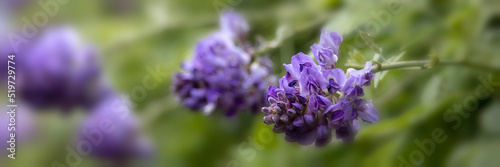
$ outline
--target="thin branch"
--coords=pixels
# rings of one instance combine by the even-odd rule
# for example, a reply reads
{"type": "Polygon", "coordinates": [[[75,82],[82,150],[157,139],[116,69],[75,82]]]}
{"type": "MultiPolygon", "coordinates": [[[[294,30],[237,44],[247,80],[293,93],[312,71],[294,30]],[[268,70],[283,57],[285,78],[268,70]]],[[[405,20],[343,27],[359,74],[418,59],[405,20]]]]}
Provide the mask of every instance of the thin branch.
{"type": "MultiPolygon", "coordinates": [[[[416,61],[405,61],[388,64],[377,65],[377,68],[373,68],[372,71],[374,73],[388,70],[399,69],[427,69],[431,67],[431,60],[418,60],[416,61]]],[[[466,61],[455,61],[448,60],[444,61],[440,61],[436,66],[447,66],[445,65],[461,66],[473,68],[490,71],[500,71],[500,67],[494,67],[488,66],[481,64],[474,63],[466,61]]],[[[350,64],[347,64],[345,65],[349,68],[361,69],[365,67],[361,65],[350,64]]]]}

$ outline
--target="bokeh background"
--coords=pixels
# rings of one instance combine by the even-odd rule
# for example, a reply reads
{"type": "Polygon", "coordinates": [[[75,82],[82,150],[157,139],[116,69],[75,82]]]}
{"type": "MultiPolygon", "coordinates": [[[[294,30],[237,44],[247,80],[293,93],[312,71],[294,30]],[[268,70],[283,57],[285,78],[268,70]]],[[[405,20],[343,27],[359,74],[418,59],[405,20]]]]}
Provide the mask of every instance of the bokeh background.
{"type": "MultiPolygon", "coordinates": [[[[147,152],[140,156],[129,156],[119,160],[96,156],[83,156],[78,166],[273,166],[281,167],[304,166],[496,166],[500,163],[500,85],[482,82],[490,80],[500,83],[500,2],[493,0],[418,1],[404,0],[374,1],[350,0],[180,0],[70,0],[64,4],[60,3],[58,10],[45,26],[37,27],[41,31],[61,24],[73,26],[85,42],[95,46],[104,80],[118,93],[129,96],[133,120],[137,122],[138,133],[133,134],[145,138],[147,152]],[[368,33],[376,45],[381,48],[383,57],[401,60],[429,60],[429,55],[436,56],[441,60],[459,62],[454,64],[439,64],[433,68],[422,70],[396,70],[376,74],[385,76],[376,84],[366,89],[366,97],[372,100],[381,113],[380,123],[364,125],[353,143],[342,143],[336,140],[324,147],[304,146],[285,142],[283,134],[272,133],[271,128],[262,122],[263,113],[253,114],[241,112],[235,117],[227,118],[220,114],[208,116],[190,111],[182,106],[171,92],[171,76],[180,69],[181,63],[190,58],[197,41],[218,29],[218,14],[225,9],[234,8],[248,19],[251,29],[251,40],[256,41],[256,37],[270,41],[288,33],[293,34],[268,54],[275,63],[276,76],[282,76],[284,72],[283,63],[289,63],[292,56],[299,52],[308,53],[312,44],[318,41],[321,29],[339,32],[344,37],[339,58],[339,67],[344,68],[347,62],[354,62],[349,53],[358,52],[366,59],[372,59],[375,53],[360,36],[360,32],[368,33]],[[153,77],[158,85],[145,91],[139,96],[136,89],[142,89],[144,77],[153,77]],[[476,94],[480,86],[486,87],[481,93],[487,92],[484,97],[478,98],[476,94]],[[432,138],[436,135],[446,139],[439,142],[432,138]],[[467,109],[459,106],[473,106],[467,109]]],[[[7,153],[1,151],[0,166],[11,167],[54,166],[54,161],[70,167],[66,162],[68,153],[67,146],[74,148],[82,125],[92,114],[80,108],[73,112],[51,111],[61,109],[44,109],[44,111],[18,112],[17,122],[24,135],[18,137],[15,160],[7,159],[7,153]]],[[[0,0],[0,28],[4,41],[8,32],[20,32],[24,24],[23,17],[32,20],[34,15],[45,10],[39,3],[46,3],[51,0],[0,0]]],[[[6,104],[8,98],[2,97],[2,105],[6,104]]],[[[19,51],[30,49],[29,43],[19,51]]],[[[2,113],[3,120],[8,114],[2,113]]]]}

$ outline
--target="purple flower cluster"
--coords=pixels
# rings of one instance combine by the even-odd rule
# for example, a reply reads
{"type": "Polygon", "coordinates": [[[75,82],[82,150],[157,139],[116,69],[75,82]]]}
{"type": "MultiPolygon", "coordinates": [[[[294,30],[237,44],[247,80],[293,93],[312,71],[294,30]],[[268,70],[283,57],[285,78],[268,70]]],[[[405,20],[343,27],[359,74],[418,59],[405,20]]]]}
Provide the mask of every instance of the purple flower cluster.
{"type": "Polygon", "coordinates": [[[268,94],[267,98],[270,106],[261,108],[265,114],[264,123],[269,124],[274,124],[273,130],[277,133],[285,133],[285,139],[290,142],[296,142],[303,145],[308,145],[314,142],[316,146],[322,146],[328,144],[332,138],[332,131],[335,131],[336,138],[346,141],[352,140],[359,128],[358,118],[364,121],[371,123],[377,122],[379,118],[378,110],[372,105],[371,101],[368,102],[362,98],[364,94],[362,87],[370,85],[375,76],[371,71],[372,66],[371,62],[367,62],[365,68],[360,70],[349,69],[346,74],[342,69],[336,68],[338,57],[339,46],[342,41],[342,37],[336,33],[330,33],[324,30],[321,35],[320,44],[314,44],[311,48],[318,65],[313,59],[307,55],[300,53],[292,57],[291,64],[283,64],[287,71],[286,75],[279,80],[279,88],[273,85],[268,87],[268,94]]]}
{"type": "Polygon", "coordinates": [[[100,103],[91,109],[92,111],[88,118],[83,123],[80,130],[80,135],[78,138],[78,142],[87,142],[91,145],[90,154],[97,157],[115,160],[121,160],[129,158],[147,158],[154,155],[154,150],[149,141],[141,132],[141,128],[136,116],[131,108],[129,100],[115,93],[111,93],[105,97],[100,103]]]}
{"type": "Polygon", "coordinates": [[[216,110],[224,111],[227,116],[233,116],[240,110],[249,108],[254,112],[258,111],[260,107],[265,105],[266,89],[273,79],[270,75],[272,70],[272,64],[271,60],[265,57],[253,57],[254,48],[246,42],[249,29],[247,23],[241,15],[232,11],[227,11],[221,16],[220,23],[221,31],[216,32],[203,39],[197,44],[193,58],[191,61],[184,62],[182,66],[184,71],[175,74],[173,82],[173,90],[183,104],[193,110],[201,110],[207,114],[209,114],[216,110]]]}
{"type": "Polygon", "coordinates": [[[83,42],[77,31],[70,27],[54,27],[47,30],[37,40],[18,56],[16,60],[21,67],[16,70],[20,72],[19,79],[21,99],[30,105],[36,108],[44,108],[51,107],[60,108],[64,110],[71,110],[72,108],[81,106],[88,107],[94,104],[102,88],[102,79],[97,52],[95,48],[83,42]]]}
{"type": "MultiPolygon", "coordinates": [[[[22,119],[16,131],[20,130],[21,138],[26,138],[24,133],[29,132],[28,121],[22,121],[28,117],[25,112],[39,111],[43,111],[48,108],[60,109],[66,112],[75,111],[76,108],[83,107],[89,115],[81,126],[78,142],[76,147],[80,147],[79,143],[88,143],[88,149],[86,154],[113,160],[121,160],[127,158],[146,158],[154,155],[154,151],[146,137],[142,134],[137,117],[133,113],[131,106],[106,82],[102,74],[98,55],[96,49],[82,40],[78,32],[70,27],[51,27],[44,32],[24,49],[17,53],[15,58],[16,64],[17,83],[21,102],[30,108],[30,110],[19,110],[17,117],[22,119]]],[[[12,48],[0,41],[0,53],[4,53],[6,59],[8,53],[13,53],[12,48]]],[[[7,115],[1,115],[0,123],[7,121],[7,115]]],[[[0,131],[0,136],[2,140],[7,137],[6,132],[0,131]]]]}

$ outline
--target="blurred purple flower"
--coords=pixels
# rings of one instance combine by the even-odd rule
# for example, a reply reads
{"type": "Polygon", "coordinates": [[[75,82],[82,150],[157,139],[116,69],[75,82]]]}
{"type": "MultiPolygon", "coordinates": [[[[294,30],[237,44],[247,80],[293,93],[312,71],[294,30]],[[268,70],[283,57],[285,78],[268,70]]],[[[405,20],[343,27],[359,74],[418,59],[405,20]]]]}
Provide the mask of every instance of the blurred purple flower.
{"type": "Polygon", "coordinates": [[[320,41],[320,45],[324,48],[326,48],[332,50],[335,55],[338,55],[339,52],[338,52],[340,44],[341,43],[343,39],[341,35],[335,32],[333,32],[329,33],[328,31],[324,30],[323,29],[321,34],[320,41]]]}
{"type": "Polygon", "coordinates": [[[232,39],[238,41],[238,42],[242,42],[246,40],[248,32],[249,32],[249,26],[243,16],[236,12],[231,10],[229,10],[224,12],[220,18],[220,26],[223,32],[227,33],[232,39]]]}
{"type": "Polygon", "coordinates": [[[32,3],[37,1],[29,0],[0,0],[0,10],[6,10],[12,13],[12,12],[16,12],[20,10],[24,7],[30,4],[34,4],[32,3]]]}
{"type": "Polygon", "coordinates": [[[90,46],[83,42],[78,34],[74,29],[67,27],[55,27],[48,30],[37,40],[30,47],[27,51],[17,58],[18,65],[23,65],[18,69],[19,75],[20,92],[22,100],[33,106],[41,108],[50,107],[57,107],[67,110],[76,106],[89,106],[96,101],[97,97],[101,91],[101,76],[97,53],[94,47],[90,46]]]}
{"type": "Polygon", "coordinates": [[[173,83],[173,90],[178,98],[186,106],[194,110],[201,110],[207,114],[211,113],[215,110],[219,110],[224,111],[227,116],[234,116],[239,110],[249,109],[253,112],[257,111],[265,104],[266,98],[265,91],[269,84],[273,80],[273,76],[270,75],[272,70],[272,61],[266,57],[252,58],[249,49],[251,46],[241,43],[235,43],[235,37],[239,39],[248,32],[248,25],[239,14],[231,11],[227,11],[221,17],[221,25],[222,31],[214,33],[203,39],[196,45],[194,56],[191,61],[184,62],[182,66],[184,71],[175,73],[173,83]]]}
{"type": "Polygon", "coordinates": [[[357,120],[360,119],[367,122],[374,123],[378,121],[379,117],[377,109],[372,105],[371,100],[368,104],[362,97],[364,95],[362,86],[369,86],[376,75],[371,72],[372,63],[368,62],[363,70],[358,70],[350,69],[347,75],[343,70],[336,68],[338,50],[342,37],[336,33],[330,33],[323,31],[321,37],[320,45],[314,44],[312,49],[319,66],[307,55],[300,53],[292,57],[291,64],[284,64],[287,72],[280,80],[279,88],[273,85],[268,88],[268,101],[271,105],[261,109],[265,114],[264,123],[269,124],[274,124],[273,130],[277,133],[285,133],[287,141],[294,142],[304,145],[308,145],[314,142],[316,146],[322,146],[328,144],[333,136],[332,131],[335,131],[336,138],[346,141],[352,140],[356,134],[360,126],[357,120]]]}
{"type": "Polygon", "coordinates": [[[332,69],[336,67],[337,62],[338,58],[337,55],[334,54],[332,50],[327,48],[323,48],[321,45],[315,44],[311,47],[313,54],[318,62],[319,65],[324,69],[332,69]]]}
{"type": "Polygon", "coordinates": [[[128,100],[113,94],[101,101],[101,103],[92,109],[91,115],[86,119],[82,125],[77,142],[84,141],[90,142],[93,146],[90,154],[102,158],[117,160],[136,158],[146,158],[153,155],[153,149],[146,137],[141,132],[140,126],[134,113],[130,108],[128,100]]]}
{"type": "Polygon", "coordinates": [[[323,29],[320,40],[320,44],[312,44],[311,49],[316,60],[321,67],[325,70],[331,69],[335,68],[338,60],[338,52],[341,41],[342,43],[342,38],[339,34],[334,32],[330,33],[323,29]]]}

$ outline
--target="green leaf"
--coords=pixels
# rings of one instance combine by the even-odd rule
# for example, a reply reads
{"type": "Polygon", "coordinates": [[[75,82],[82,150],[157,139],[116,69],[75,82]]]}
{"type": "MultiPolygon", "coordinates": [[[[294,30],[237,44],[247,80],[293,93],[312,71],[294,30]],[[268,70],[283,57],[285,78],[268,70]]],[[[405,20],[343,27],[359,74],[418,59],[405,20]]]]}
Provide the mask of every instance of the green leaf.
{"type": "Polygon", "coordinates": [[[432,104],[438,99],[438,95],[440,94],[440,87],[442,82],[442,78],[438,76],[434,76],[428,82],[423,90],[423,91],[421,95],[421,100],[423,104],[431,105],[432,104]]]}
{"type": "Polygon", "coordinates": [[[351,60],[353,60],[355,64],[359,64],[364,65],[366,63],[366,59],[362,56],[361,55],[359,52],[360,51],[354,50],[350,52],[349,53],[350,58],[351,56],[351,60]]]}
{"type": "Polygon", "coordinates": [[[366,44],[376,53],[381,54],[381,49],[375,44],[373,40],[367,33],[363,31],[359,31],[359,34],[366,44]]]}
{"type": "Polygon", "coordinates": [[[431,65],[430,63],[431,67],[432,67],[436,66],[439,62],[439,59],[436,53],[436,51],[433,47],[430,52],[429,55],[428,55],[431,60],[431,65]]]}
{"type": "Polygon", "coordinates": [[[374,80],[374,87],[377,88],[378,84],[386,75],[388,71],[384,71],[382,72],[381,72],[377,74],[376,75],[375,79],[374,80]]]}
{"type": "Polygon", "coordinates": [[[391,57],[391,59],[389,59],[391,63],[394,62],[398,62],[406,52],[404,52],[400,53],[398,56],[394,57],[391,57]]]}

